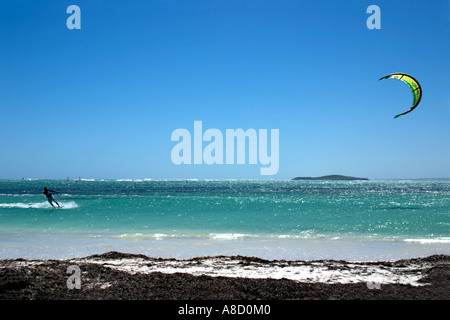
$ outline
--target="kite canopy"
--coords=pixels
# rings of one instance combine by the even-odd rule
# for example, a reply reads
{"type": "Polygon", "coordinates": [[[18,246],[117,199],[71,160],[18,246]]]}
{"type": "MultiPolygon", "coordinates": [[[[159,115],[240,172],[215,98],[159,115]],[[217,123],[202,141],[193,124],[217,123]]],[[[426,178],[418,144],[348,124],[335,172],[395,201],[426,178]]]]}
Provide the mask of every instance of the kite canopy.
{"type": "Polygon", "coordinates": [[[421,87],[419,83],[416,79],[409,75],[404,73],[393,73],[378,79],[381,80],[389,78],[397,79],[402,81],[408,85],[412,91],[413,95],[413,104],[411,108],[407,111],[403,113],[397,115],[393,118],[396,118],[406,114],[410,112],[416,108],[420,101],[422,96],[422,91],[421,87]]]}

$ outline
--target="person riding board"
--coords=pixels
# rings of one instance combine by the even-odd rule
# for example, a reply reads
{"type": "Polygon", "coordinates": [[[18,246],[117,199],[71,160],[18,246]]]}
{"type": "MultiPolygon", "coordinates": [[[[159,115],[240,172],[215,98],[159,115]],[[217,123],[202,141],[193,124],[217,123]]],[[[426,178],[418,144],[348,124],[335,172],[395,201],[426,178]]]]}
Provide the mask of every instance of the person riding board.
{"type": "Polygon", "coordinates": [[[57,201],[53,198],[53,194],[51,193],[59,193],[56,191],[50,190],[46,187],[44,187],[44,191],[43,193],[47,198],[48,202],[54,207],[53,202],[54,202],[58,205],[59,209],[61,207],[57,201]]]}

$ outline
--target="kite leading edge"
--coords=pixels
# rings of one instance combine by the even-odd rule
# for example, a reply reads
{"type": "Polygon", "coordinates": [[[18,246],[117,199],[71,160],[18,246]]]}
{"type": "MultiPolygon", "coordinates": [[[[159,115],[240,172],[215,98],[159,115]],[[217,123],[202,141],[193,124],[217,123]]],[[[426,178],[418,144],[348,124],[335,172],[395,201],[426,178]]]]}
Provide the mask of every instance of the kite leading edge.
{"type": "Polygon", "coordinates": [[[396,118],[406,114],[410,112],[416,108],[420,101],[422,96],[422,90],[420,85],[418,81],[413,77],[407,74],[403,73],[393,73],[378,79],[381,80],[389,78],[397,79],[402,81],[408,85],[412,91],[413,95],[413,104],[411,108],[407,111],[403,113],[397,115],[393,118],[396,118]]]}

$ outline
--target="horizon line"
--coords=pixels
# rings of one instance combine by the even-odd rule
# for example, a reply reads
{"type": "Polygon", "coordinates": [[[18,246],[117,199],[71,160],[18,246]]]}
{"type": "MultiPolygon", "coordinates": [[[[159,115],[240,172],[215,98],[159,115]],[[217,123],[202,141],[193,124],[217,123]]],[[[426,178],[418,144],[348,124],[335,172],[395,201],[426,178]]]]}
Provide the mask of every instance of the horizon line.
{"type": "MultiPolygon", "coordinates": [[[[294,180],[294,178],[282,179],[252,178],[171,178],[167,179],[141,178],[81,178],[77,179],[57,178],[0,178],[0,181],[32,181],[43,180],[64,181],[68,182],[79,181],[85,182],[100,181],[132,182],[166,181],[303,181],[301,180],[294,180]]],[[[379,180],[431,180],[450,179],[450,177],[429,177],[413,178],[368,178],[364,181],[379,180]]],[[[328,180],[331,181],[357,181],[355,180],[328,180]]],[[[329,181],[324,179],[325,180],[307,180],[310,181],[329,181]]]]}

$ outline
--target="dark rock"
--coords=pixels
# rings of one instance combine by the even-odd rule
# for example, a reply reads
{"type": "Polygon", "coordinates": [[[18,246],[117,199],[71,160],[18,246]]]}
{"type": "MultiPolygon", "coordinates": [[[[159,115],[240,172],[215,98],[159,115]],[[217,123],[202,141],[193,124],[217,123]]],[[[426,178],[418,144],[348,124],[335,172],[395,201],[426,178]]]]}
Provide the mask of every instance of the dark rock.
{"type": "MultiPolygon", "coordinates": [[[[332,299],[347,300],[380,300],[405,300],[418,299],[423,300],[450,299],[450,256],[433,256],[432,257],[406,260],[391,263],[394,265],[418,266],[418,272],[422,272],[424,286],[417,286],[394,284],[383,284],[379,290],[369,289],[365,283],[340,284],[314,283],[306,283],[285,279],[255,279],[231,277],[212,277],[204,275],[196,276],[184,273],[167,274],[159,272],[144,274],[133,274],[115,270],[96,263],[80,263],[78,267],[82,270],[81,289],[68,289],[66,283],[68,275],[66,271],[71,262],[54,260],[43,261],[39,264],[15,265],[8,261],[0,261],[0,299],[71,300],[162,300],[242,300],[253,300],[257,299],[270,300],[328,300],[332,299]]],[[[238,257],[244,263],[261,263],[270,268],[274,262],[258,258],[238,257]]],[[[99,256],[119,259],[132,257],[141,258],[146,256],[113,252],[99,256]]],[[[351,264],[341,261],[342,269],[351,268],[351,264]]],[[[373,265],[386,266],[387,262],[374,262],[373,265]]],[[[314,262],[302,261],[303,264],[315,266],[314,262]]]]}

